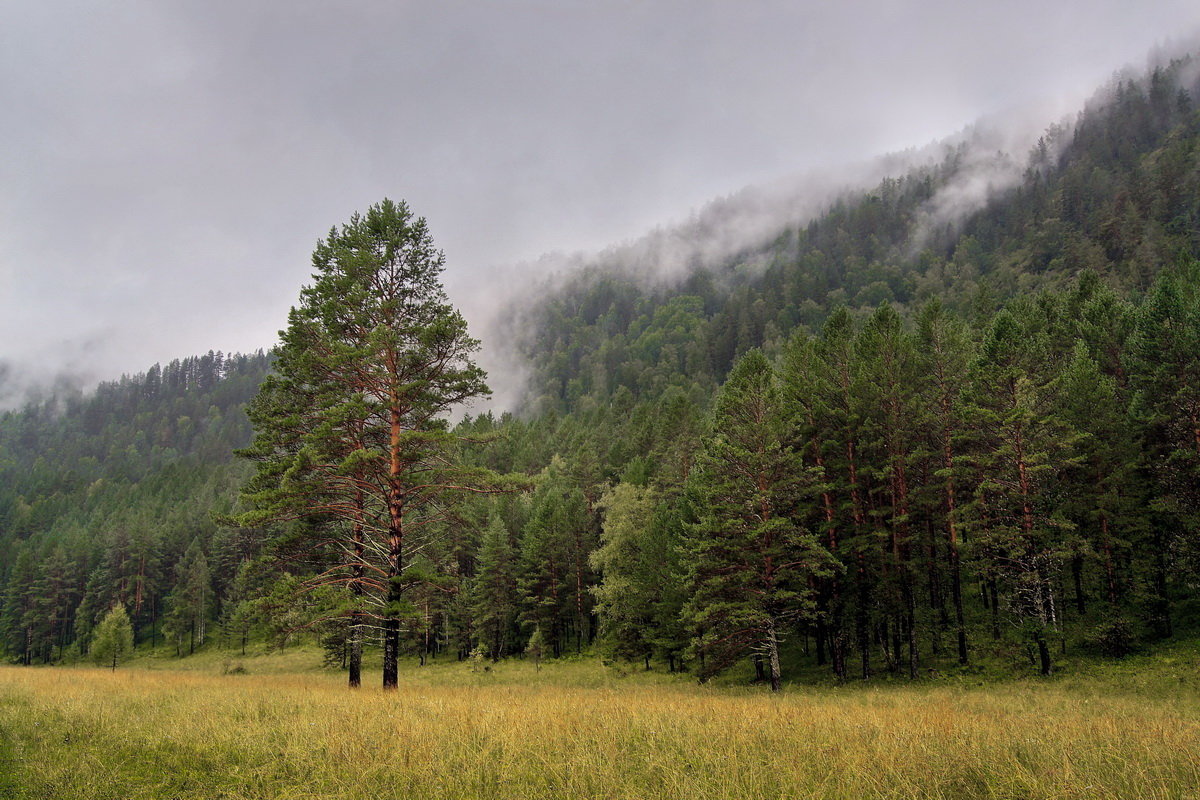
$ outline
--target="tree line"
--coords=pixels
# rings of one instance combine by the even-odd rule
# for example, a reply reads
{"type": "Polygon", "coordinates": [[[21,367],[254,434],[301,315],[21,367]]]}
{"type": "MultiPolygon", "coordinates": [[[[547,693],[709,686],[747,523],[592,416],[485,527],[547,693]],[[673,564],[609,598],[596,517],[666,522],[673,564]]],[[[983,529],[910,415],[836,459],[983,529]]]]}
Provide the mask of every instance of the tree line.
{"type": "MultiPolygon", "coordinates": [[[[1134,303],[1089,273],[1064,290],[1015,299],[993,314],[969,319],[933,301],[908,318],[886,303],[867,315],[836,308],[818,331],[798,330],[775,352],[752,349],[742,356],[708,405],[676,387],[650,402],[622,392],[567,415],[467,417],[454,426],[430,417],[411,430],[407,453],[436,454],[433,467],[412,460],[429,502],[403,517],[412,527],[402,565],[389,575],[391,510],[386,479],[366,498],[369,469],[391,475],[390,437],[370,439],[358,390],[341,396],[318,379],[324,400],[286,385],[289,366],[264,383],[250,410],[261,437],[246,453],[264,465],[243,491],[242,527],[208,525],[207,535],[172,535],[180,549],[164,575],[165,537],[109,536],[97,564],[81,574],[69,539],[22,539],[6,576],[1,621],[9,654],[27,663],[86,646],[91,630],[114,604],[128,609],[140,642],[169,641],[179,655],[204,645],[215,629],[225,647],[243,647],[247,638],[312,629],[347,668],[392,635],[391,653],[454,657],[561,656],[595,646],[614,656],[709,676],[742,662],[777,687],[788,667],[810,662],[845,680],[885,671],[916,677],[923,669],[999,656],[1050,671],[1055,651],[1083,645],[1113,655],[1190,626],[1200,480],[1200,266],[1185,260],[1134,303]]],[[[230,501],[243,478],[227,473],[210,491],[230,501]]],[[[279,358],[308,358],[284,346],[279,358]]],[[[315,375],[309,362],[291,377],[315,375]]]]}
{"type": "MultiPolygon", "coordinates": [[[[500,658],[532,649],[559,655],[592,641],[619,657],[712,675],[742,660],[777,687],[784,663],[814,662],[843,679],[887,672],[917,677],[923,669],[998,657],[1050,672],[1056,651],[1083,646],[1110,656],[1170,635],[1191,606],[1200,487],[1200,380],[1200,275],[1192,261],[1160,280],[1138,304],[1124,300],[1091,274],[1066,290],[1016,300],[989,317],[970,321],[933,301],[908,321],[887,303],[862,318],[838,308],[817,333],[797,332],[774,358],[754,349],[740,358],[706,414],[679,394],[658,402],[595,410],[578,429],[566,418],[553,425],[559,449],[538,476],[533,494],[477,505],[477,545],[447,538],[441,563],[457,592],[426,594],[413,626],[415,647],[500,658]],[[605,460],[604,436],[641,443],[619,466],[605,460]]],[[[546,431],[539,424],[482,417],[462,423],[461,431],[507,431],[500,467],[517,467],[546,431]]]]}

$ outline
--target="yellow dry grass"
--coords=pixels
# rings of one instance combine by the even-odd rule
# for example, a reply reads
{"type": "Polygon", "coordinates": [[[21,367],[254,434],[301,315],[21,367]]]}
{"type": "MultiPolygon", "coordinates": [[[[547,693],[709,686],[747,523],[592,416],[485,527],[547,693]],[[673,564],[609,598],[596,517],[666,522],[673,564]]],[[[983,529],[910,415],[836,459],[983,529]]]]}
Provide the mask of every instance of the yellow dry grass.
{"type": "Polygon", "coordinates": [[[227,675],[194,671],[0,668],[0,797],[80,800],[358,798],[705,798],[1200,798],[1200,710],[1191,691],[1183,701],[1029,682],[982,688],[939,686],[796,690],[777,697],[758,691],[698,687],[682,681],[622,680],[594,665],[547,668],[536,674],[526,665],[484,674],[458,664],[405,671],[407,681],[393,694],[370,688],[350,693],[335,676],[317,673],[227,675]]]}

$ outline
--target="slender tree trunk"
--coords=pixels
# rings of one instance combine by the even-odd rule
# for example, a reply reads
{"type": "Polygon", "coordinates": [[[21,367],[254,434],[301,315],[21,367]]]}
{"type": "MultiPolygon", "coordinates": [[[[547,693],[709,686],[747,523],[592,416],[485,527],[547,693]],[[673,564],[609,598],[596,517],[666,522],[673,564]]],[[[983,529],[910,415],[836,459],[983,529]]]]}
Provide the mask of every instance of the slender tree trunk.
{"type": "MultiPolygon", "coordinates": [[[[858,606],[856,610],[856,628],[861,660],[861,672],[863,680],[867,680],[871,675],[870,656],[870,621],[868,604],[870,592],[867,581],[865,555],[859,547],[856,557],[858,588],[858,606]]],[[[865,521],[859,488],[854,442],[851,438],[847,443],[847,450],[852,516],[857,534],[861,535],[865,521]]]]}
{"type": "Polygon", "coordinates": [[[957,548],[956,546],[951,553],[951,582],[952,598],[955,611],[956,634],[959,663],[965,666],[969,663],[969,654],[963,606],[961,584],[961,570],[957,548]]]}
{"type": "Polygon", "coordinates": [[[1108,603],[1115,605],[1117,601],[1117,593],[1113,561],[1113,557],[1107,514],[1101,513],[1102,547],[1105,561],[1108,603]]]}
{"type": "MultiPolygon", "coordinates": [[[[939,384],[941,391],[942,433],[942,463],[946,471],[945,492],[946,525],[950,551],[951,583],[952,601],[954,606],[957,644],[959,663],[965,666],[969,663],[969,655],[961,586],[961,568],[958,532],[955,518],[956,512],[956,490],[953,477],[954,462],[951,393],[948,382],[939,371],[939,384]]],[[[987,598],[985,593],[985,608],[987,598]]]]}
{"type": "Polygon", "coordinates": [[[905,623],[907,635],[908,661],[909,678],[915,680],[918,676],[919,654],[917,642],[915,619],[915,595],[906,578],[905,583],[906,607],[906,616],[905,623]]]}
{"type": "MultiPolygon", "coordinates": [[[[362,619],[359,607],[363,593],[362,581],[364,574],[364,560],[365,546],[362,523],[356,521],[352,531],[354,559],[350,588],[355,606],[351,615],[347,641],[348,663],[348,688],[359,688],[361,684],[362,636],[362,619]]],[[[361,516],[364,503],[363,494],[361,490],[356,493],[355,503],[357,512],[361,516]]]]}
{"type": "Polygon", "coordinates": [[[384,645],[382,682],[384,690],[395,690],[398,686],[398,661],[400,645],[400,620],[394,613],[402,600],[403,548],[404,543],[402,475],[403,467],[400,458],[401,440],[403,431],[401,410],[397,396],[393,390],[390,413],[389,474],[388,501],[389,520],[388,553],[388,589],[386,595],[387,606],[384,622],[384,645]]]}
{"type": "Polygon", "coordinates": [[[869,609],[868,611],[869,591],[866,580],[865,557],[861,550],[857,555],[858,593],[858,607],[856,611],[856,631],[860,653],[861,671],[861,676],[864,681],[871,677],[869,609]]]}
{"type": "Polygon", "coordinates": [[[1086,613],[1086,602],[1084,594],[1082,577],[1083,567],[1083,556],[1079,554],[1075,554],[1071,561],[1073,582],[1075,594],[1075,600],[1078,613],[1082,616],[1086,613]]]}
{"type": "Polygon", "coordinates": [[[913,571],[907,519],[909,513],[906,472],[899,446],[889,442],[889,447],[893,452],[893,507],[899,514],[899,520],[893,523],[893,555],[899,575],[904,612],[903,626],[905,630],[908,655],[908,669],[910,680],[917,677],[918,652],[916,639],[915,594],[913,587],[913,571]]]}
{"type": "MultiPolygon", "coordinates": [[[[583,608],[584,598],[583,565],[581,559],[584,548],[580,531],[576,530],[575,535],[575,553],[574,574],[576,586],[575,597],[577,627],[578,626],[576,646],[577,654],[581,653],[585,629],[587,624],[583,608]]],[[[590,496],[586,496],[590,519],[592,505],[590,496]]]]}
{"type": "Polygon", "coordinates": [[[989,589],[991,605],[992,623],[992,638],[997,641],[1001,638],[1000,621],[1000,616],[997,581],[994,576],[989,579],[989,589]]]}
{"type": "MultiPolygon", "coordinates": [[[[828,579],[828,592],[822,592],[830,621],[829,642],[835,675],[841,680],[846,680],[846,667],[845,638],[843,632],[843,606],[840,577],[836,573],[828,579]]],[[[822,504],[827,530],[827,544],[830,554],[837,560],[839,547],[835,518],[833,498],[830,492],[826,490],[821,493],[822,504]]],[[[815,454],[814,461],[824,479],[829,480],[821,452],[822,443],[818,440],[813,443],[815,454]]],[[[810,425],[815,426],[810,414],[809,421],[810,425]]]]}
{"type": "MultiPolygon", "coordinates": [[[[386,691],[398,688],[398,662],[400,646],[400,620],[393,611],[403,600],[401,577],[403,569],[402,552],[403,535],[394,527],[390,537],[389,549],[388,590],[386,596],[387,610],[383,626],[383,687],[386,691]]],[[[398,516],[398,512],[393,512],[394,517],[398,516]]]]}
{"type": "Polygon", "coordinates": [[[384,621],[383,676],[383,689],[388,690],[395,690],[398,686],[398,656],[400,633],[400,621],[394,617],[388,617],[384,621]]]}
{"type": "Polygon", "coordinates": [[[937,537],[932,519],[926,521],[927,545],[927,573],[930,611],[937,613],[937,622],[932,626],[931,639],[932,656],[940,656],[942,652],[942,634],[949,626],[949,618],[945,602],[941,571],[939,567],[937,537]]]}
{"type": "Polygon", "coordinates": [[[360,687],[361,683],[362,637],[361,624],[359,620],[359,611],[354,611],[351,619],[348,632],[347,650],[348,658],[348,687],[354,689],[360,687]]]}
{"type": "Polygon", "coordinates": [[[1036,640],[1040,662],[1040,674],[1044,676],[1051,676],[1052,664],[1049,648],[1043,630],[1040,629],[1036,635],[1036,640]]]}
{"type": "Polygon", "coordinates": [[[781,672],[777,637],[774,618],[768,616],[767,629],[767,644],[769,660],[771,688],[773,692],[778,692],[781,688],[781,672]]]}

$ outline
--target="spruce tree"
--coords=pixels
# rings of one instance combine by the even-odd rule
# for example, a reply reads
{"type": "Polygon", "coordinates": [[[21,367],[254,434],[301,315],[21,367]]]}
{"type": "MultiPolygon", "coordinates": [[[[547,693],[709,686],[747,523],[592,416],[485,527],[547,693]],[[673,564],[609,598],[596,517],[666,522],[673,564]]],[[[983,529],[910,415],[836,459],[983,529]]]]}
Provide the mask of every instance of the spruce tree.
{"type": "Polygon", "coordinates": [[[574,560],[578,553],[574,544],[580,539],[580,531],[591,524],[583,492],[573,487],[562,472],[562,461],[556,457],[540,478],[541,484],[533,498],[531,512],[520,539],[520,575],[519,584],[524,601],[522,622],[541,631],[541,644],[555,657],[563,654],[572,622],[576,619],[577,599],[581,604],[585,598],[576,597],[577,584],[574,560]]]}
{"type": "Polygon", "coordinates": [[[512,631],[517,612],[519,600],[516,581],[516,555],[508,530],[499,516],[494,516],[485,529],[476,564],[476,573],[471,584],[471,604],[473,628],[480,644],[484,647],[488,657],[495,661],[507,654],[512,643],[512,631]]]}

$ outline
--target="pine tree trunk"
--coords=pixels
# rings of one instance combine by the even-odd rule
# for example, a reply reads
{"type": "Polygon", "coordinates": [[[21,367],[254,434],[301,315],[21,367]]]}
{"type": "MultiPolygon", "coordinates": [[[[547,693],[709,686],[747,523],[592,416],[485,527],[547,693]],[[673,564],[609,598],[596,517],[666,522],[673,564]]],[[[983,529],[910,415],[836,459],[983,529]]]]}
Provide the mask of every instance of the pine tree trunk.
{"type": "Polygon", "coordinates": [[[354,561],[352,565],[350,587],[355,606],[350,619],[347,647],[348,653],[348,687],[353,689],[361,687],[361,666],[363,642],[363,630],[361,613],[358,607],[364,591],[361,582],[364,575],[364,563],[365,545],[361,517],[365,503],[364,494],[361,490],[357,490],[354,498],[355,508],[358,519],[354,522],[352,534],[354,561]]]}
{"type": "Polygon", "coordinates": [[[1072,572],[1076,605],[1078,613],[1082,616],[1086,613],[1086,603],[1084,594],[1082,577],[1083,559],[1082,555],[1077,554],[1072,559],[1072,572]]]}
{"type": "Polygon", "coordinates": [[[383,680],[383,689],[388,690],[395,690],[398,686],[398,658],[400,635],[400,619],[389,617],[384,622],[383,680]]]}
{"type": "MultiPolygon", "coordinates": [[[[868,604],[870,590],[867,584],[865,557],[860,548],[857,554],[858,606],[856,613],[856,626],[860,649],[862,677],[865,681],[871,676],[870,659],[869,609],[868,604]]],[[[861,535],[865,524],[865,516],[860,498],[854,441],[847,441],[847,455],[852,516],[856,534],[861,535]]]]}
{"type": "Polygon", "coordinates": [[[937,613],[937,622],[932,626],[931,637],[931,650],[934,657],[940,656],[942,652],[942,635],[950,623],[946,607],[941,572],[938,561],[938,553],[936,531],[931,519],[926,523],[927,543],[927,574],[930,610],[937,613]]]}
{"type": "Polygon", "coordinates": [[[1039,629],[1036,638],[1040,662],[1040,674],[1044,676],[1050,676],[1052,670],[1052,666],[1049,648],[1043,631],[1039,629]]]}
{"type": "Polygon", "coordinates": [[[359,615],[357,610],[352,616],[350,621],[347,646],[348,656],[348,687],[353,689],[361,686],[362,635],[361,625],[359,621],[359,615]]]}
{"type": "Polygon", "coordinates": [[[393,521],[395,525],[390,536],[390,544],[388,577],[389,581],[386,599],[388,610],[384,620],[383,687],[386,691],[396,689],[398,685],[398,660],[400,648],[400,636],[401,622],[394,612],[403,599],[400,577],[403,573],[402,546],[403,538],[398,523],[399,512],[393,509],[393,521]]]}
{"type": "Polygon", "coordinates": [[[382,682],[384,690],[395,690],[398,685],[398,660],[400,645],[400,619],[394,614],[402,599],[403,550],[404,540],[403,509],[404,500],[403,483],[403,466],[400,458],[403,422],[397,394],[394,389],[391,396],[388,490],[389,531],[387,608],[384,623],[384,649],[382,682]]]}
{"type": "Polygon", "coordinates": [[[992,619],[992,638],[997,641],[1001,638],[1000,623],[1000,615],[998,595],[998,589],[996,579],[993,577],[989,579],[989,588],[992,619]]]}
{"type": "Polygon", "coordinates": [[[1111,542],[1109,534],[1108,519],[1106,514],[1101,513],[1102,544],[1105,560],[1108,599],[1111,604],[1115,605],[1117,601],[1117,591],[1114,570],[1111,542]]]}
{"type": "Polygon", "coordinates": [[[867,680],[871,677],[869,615],[868,609],[869,591],[866,580],[865,569],[865,557],[861,551],[857,555],[858,583],[858,607],[856,611],[856,627],[861,663],[861,676],[863,680],[867,680]]]}
{"type": "MultiPolygon", "coordinates": [[[[829,642],[834,672],[840,681],[846,679],[846,667],[845,638],[843,634],[843,603],[841,595],[842,590],[839,576],[835,574],[828,579],[828,593],[822,592],[822,598],[830,619],[829,642]]],[[[835,520],[833,497],[829,491],[823,491],[821,495],[823,511],[827,528],[827,545],[830,553],[834,558],[838,558],[839,545],[835,520]]],[[[815,462],[825,480],[829,478],[821,452],[822,443],[817,439],[813,444],[815,451],[815,462]]],[[[819,663],[824,664],[822,651],[819,663]]],[[[810,414],[809,421],[810,425],[814,424],[810,414]]]]}
{"type": "Polygon", "coordinates": [[[906,618],[908,657],[909,678],[915,680],[918,676],[918,664],[919,660],[915,620],[915,602],[914,593],[906,580],[905,592],[906,596],[906,618]]]}
{"type": "MultiPolygon", "coordinates": [[[[943,466],[946,471],[945,493],[946,525],[950,551],[951,581],[952,601],[954,606],[958,657],[960,664],[966,666],[969,662],[969,655],[961,586],[961,566],[958,533],[955,518],[957,505],[956,491],[953,478],[954,459],[951,396],[944,379],[940,379],[942,420],[943,466]]],[[[988,598],[984,592],[984,604],[986,609],[988,598]]]]}
{"type": "Polygon", "coordinates": [[[768,617],[767,630],[767,644],[769,660],[771,688],[773,692],[778,692],[781,688],[781,674],[777,635],[773,617],[768,617]]]}
{"type": "Polygon", "coordinates": [[[955,611],[955,618],[959,664],[966,666],[969,662],[969,655],[964,614],[961,584],[961,569],[958,550],[956,545],[951,552],[951,581],[952,599],[955,611]]]}

